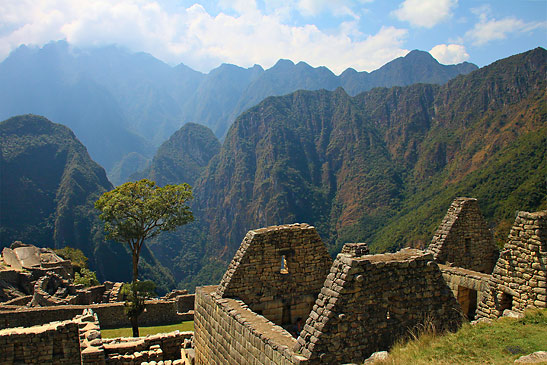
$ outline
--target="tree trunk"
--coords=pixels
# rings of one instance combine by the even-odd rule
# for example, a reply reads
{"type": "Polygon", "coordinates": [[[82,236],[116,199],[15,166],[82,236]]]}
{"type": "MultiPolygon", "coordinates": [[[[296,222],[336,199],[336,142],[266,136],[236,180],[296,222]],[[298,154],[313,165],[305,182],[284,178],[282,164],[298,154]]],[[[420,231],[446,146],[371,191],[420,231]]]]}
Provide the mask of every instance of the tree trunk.
{"type": "MultiPolygon", "coordinates": [[[[137,288],[136,284],[138,280],[138,269],[139,253],[137,248],[135,247],[132,252],[133,274],[133,286],[132,284],[134,306],[136,306],[138,302],[138,295],[137,288]]],[[[132,327],[133,337],[139,337],[138,314],[129,317],[132,327]]]]}
{"type": "Polygon", "coordinates": [[[133,283],[136,283],[138,279],[138,265],[139,257],[137,252],[133,251],[132,257],[133,265],[133,283]]]}
{"type": "Polygon", "coordinates": [[[130,320],[132,327],[133,337],[139,337],[139,331],[138,320],[138,316],[132,316],[130,319],[130,320]]]}

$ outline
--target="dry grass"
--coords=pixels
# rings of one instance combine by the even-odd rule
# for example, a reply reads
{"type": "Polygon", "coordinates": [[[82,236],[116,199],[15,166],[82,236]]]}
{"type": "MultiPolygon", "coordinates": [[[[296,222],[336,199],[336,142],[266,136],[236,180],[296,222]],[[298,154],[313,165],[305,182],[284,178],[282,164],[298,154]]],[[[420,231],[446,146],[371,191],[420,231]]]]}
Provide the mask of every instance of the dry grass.
{"type": "Polygon", "coordinates": [[[525,318],[519,320],[504,318],[497,320],[490,324],[479,324],[472,326],[466,323],[458,332],[441,335],[436,333],[435,328],[426,325],[417,331],[411,334],[411,340],[405,343],[398,343],[390,351],[390,359],[384,364],[513,364],[515,359],[533,352],[547,350],[547,310],[532,310],[527,312],[525,318]]]}

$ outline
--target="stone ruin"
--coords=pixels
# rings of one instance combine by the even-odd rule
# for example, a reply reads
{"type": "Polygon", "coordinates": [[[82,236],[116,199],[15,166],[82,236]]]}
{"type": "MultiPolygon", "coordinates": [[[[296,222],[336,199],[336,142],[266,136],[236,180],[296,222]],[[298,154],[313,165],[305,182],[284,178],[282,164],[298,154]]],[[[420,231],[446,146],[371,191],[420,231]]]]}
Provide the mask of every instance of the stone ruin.
{"type": "Polygon", "coordinates": [[[431,255],[418,250],[405,250],[395,254],[367,255],[368,250],[365,244],[348,244],[332,264],[323,244],[312,226],[302,224],[270,227],[248,232],[219,286],[199,287],[196,292],[195,335],[195,355],[197,364],[225,363],[328,364],[345,361],[362,361],[376,351],[388,348],[396,339],[406,335],[408,330],[429,321],[439,329],[456,329],[462,321],[458,304],[442,277],[441,271],[431,255]],[[306,305],[301,305],[293,298],[299,298],[306,305]]]}
{"type": "Polygon", "coordinates": [[[518,212],[517,216],[508,238],[485,289],[486,294],[479,303],[478,312],[479,317],[495,318],[501,316],[505,310],[521,312],[530,307],[547,308],[547,211],[535,212],[537,213],[518,212]]]}
{"type": "MultiPolygon", "coordinates": [[[[149,340],[135,339],[102,340],[98,332],[97,314],[84,313],[87,323],[78,322],[81,363],[98,364],[152,363],[177,353],[177,363],[194,364],[225,363],[325,364],[363,361],[375,351],[388,350],[393,343],[408,336],[415,329],[431,326],[438,330],[455,330],[465,318],[498,317],[508,310],[520,312],[528,308],[547,308],[547,211],[533,213],[519,212],[506,244],[499,257],[491,235],[474,199],[457,198],[451,206],[426,251],[407,249],[394,253],[369,255],[366,243],[347,243],[333,263],[314,228],[306,224],[267,227],[247,233],[219,286],[197,287],[194,310],[195,332],[183,335],[149,340]]],[[[31,328],[0,330],[0,364],[8,356],[26,357],[29,342],[41,343],[36,353],[46,362],[54,355],[60,364],[62,356],[76,356],[73,326],[70,320],[31,328]],[[51,341],[63,344],[62,349],[51,348],[51,341]]],[[[0,321],[26,323],[34,316],[51,318],[68,311],[49,311],[33,313],[34,309],[0,312],[0,321]]],[[[113,303],[92,305],[105,323],[114,323],[120,316],[118,307],[113,303]]],[[[64,280],[51,275],[34,283],[43,293],[41,300],[59,290],[47,284],[64,280]]],[[[181,307],[189,308],[191,295],[175,292],[163,298],[181,307]]],[[[163,302],[150,307],[150,315],[155,319],[173,305],[163,302]]],[[[108,298],[117,296],[116,285],[110,282],[108,298]]]]}
{"type": "Polygon", "coordinates": [[[66,279],[73,276],[73,271],[71,263],[69,260],[65,260],[56,254],[53,250],[46,248],[39,248],[33,245],[23,243],[19,241],[15,241],[9,248],[5,247],[2,251],[2,258],[4,263],[13,269],[20,270],[25,269],[31,272],[35,270],[53,272],[66,279]]]}
{"type": "Polygon", "coordinates": [[[326,364],[363,361],[375,351],[386,350],[396,341],[407,336],[416,328],[431,326],[438,330],[455,330],[464,318],[497,317],[506,309],[520,311],[532,307],[547,308],[547,212],[529,213],[519,212],[505,248],[500,254],[475,199],[457,198],[452,204],[426,251],[407,249],[392,254],[368,255],[368,247],[363,243],[346,244],[330,268],[323,245],[312,227],[304,224],[270,227],[248,232],[220,284],[196,288],[195,321],[195,359],[197,364],[224,363],[326,364]],[[301,241],[310,245],[308,251],[301,241]]]}
{"type": "Polygon", "coordinates": [[[3,307],[7,308],[15,306],[53,306],[75,304],[110,303],[122,301],[120,290],[123,283],[104,282],[104,284],[86,288],[82,285],[73,284],[74,273],[71,261],[62,258],[49,248],[42,248],[16,241],[8,248],[3,248],[0,260],[0,309],[3,307]]]}
{"type": "Polygon", "coordinates": [[[498,257],[498,249],[495,244],[493,236],[479,209],[477,199],[469,198],[457,198],[451,205],[441,224],[435,233],[431,242],[427,250],[433,254],[435,260],[439,263],[444,264],[449,263],[454,266],[485,273],[491,273],[498,257]]]}
{"type": "Polygon", "coordinates": [[[305,224],[296,224],[284,226],[276,226],[254,230],[247,233],[221,281],[217,291],[220,296],[240,299],[255,312],[262,315],[278,325],[289,326],[295,324],[298,318],[306,318],[311,310],[316,297],[322,286],[332,262],[327,250],[313,227],[305,224]]]}
{"type": "Polygon", "coordinates": [[[493,237],[480,213],[476,199],[458,198],[453,202],[435,235],[428,249],[441,262],[440,266],[444,278],[460,304],[463,314],[470,320],[478,318],[497,318],[507,310],[522,312],[528,308],[547,308],[547,211],[532,213],[518,211],[515,221],[503,250],[499,253],[493,242],[493,237]],[[482,265],[477,257],[485,261],[482,265]]]}
{"type": "Polygon", "coordinates": [[[314,306],[298,339],[297,350],[312,363],[332,364],[336,363],[359,362],[368,358],[372,353],[390,348],[395,341],[409,335],[409,332],[427,324],[440,331],[457,329],[462,321],[458,304],[443,279],[440,271],[431,254],[426,254],[419,250],[405,249],[396,253],[353,257],[343,254],[339,254],[332,266],[314,306]]]}
{"type": "Polygon", "coordinates": [[[108,364],[117,365],[149,363],[159,363],[175,365],[190,364],[182,359],[182,349],[192,336],[192,332],[181,332],[177,331],[137,338],[125,338],[105,339],[101,337],[100,327],[97,315],[91,309],[85,309],[82,313],[69,320],[53,322],[41,325],[24,328],[20,327],[0,330],[0,364],[31,364],[104,365],[108,364]]]}

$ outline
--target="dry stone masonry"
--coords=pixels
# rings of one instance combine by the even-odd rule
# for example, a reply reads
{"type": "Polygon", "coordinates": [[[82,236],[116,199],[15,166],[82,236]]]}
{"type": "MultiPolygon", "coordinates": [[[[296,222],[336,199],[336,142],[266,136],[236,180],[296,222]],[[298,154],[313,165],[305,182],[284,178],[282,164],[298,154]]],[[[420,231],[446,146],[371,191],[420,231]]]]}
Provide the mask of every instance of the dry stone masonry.
{"type": "Polygon", "coordinates": [[[296,339],[286,330],[253,311],[241,300],[229,298],[222,298],[218,293],[218,286],[196,287],[196,303],[194,340],[196,364],[277,364],[281,365],[296,364],[307,364],[307,359],[297,353],[293,349],[296,345],[296,339]]]}
{"type": "Polygon", "coordinates": [[[47,325],[24,328],[13,328],[0,330],[0,364],[65,364],[69,365],[80,364],[80,355],[79,332],[78,324],[71,320],[70,321],[54,322],[47,325]]]}
{"type": "Polygon", "coordinates": [[[342,254],[350,255],[352,257],[359,257],[364,255],[368,255],[369,253],[368,245],[365,243],[345,243],[341,251],[342,254]]]}
{"type": "Polygon", "coordinates": [[[361,362],[377,351],[389,349],[394,341],[407,335],[409,330],[430,322],[437,330],[457,329],[462,321],[459,306],[443,279],[439,268],[432,255],[419,250],[405,249],[393,254],[369,255],[355,258],[345,254],[339,254],[330,271],[301,334],[296,349],[310,360],[310,364],[329,364],[353,362],[361,362]]]}
{"type": "Polygon", "coordinates": [[[443,264],[448,263],[455,266],[490,274],[492,271],[498,256],[498,250],[487,224],[479,210],[477,200],[472,198],[456,198],[450,207],[440,226],[436,232],[428,248],[429,252],[433,253],[434,259],[438,262],[443,264]]]}
{"type": "Polygon", "coordinates": [[[243,240],[220,284],[217,292],[223,297],[242,299],[253,311],[263,315],[274,323],[281,325],[294,325],[299,319],[303,320],[307,317],[332,263],[331,259],[325,246],[321,240],[314,227],[304,224],[294,224],[290,225],[275,226],[249,231],[243,240]]]}
{"type": "Polygon", "coordinates": [[[488,282],[491,276],[483,273],[461,268],[444,265],[439,265],[444,279],[452,291],[454,296],[460,305],[463,313],[469,321],[473,320],[476,316],[477,305],[487,294],[488,282]]]}
{"type": "Polygon", "coordinates": [[[234,363],[243,364],[328,364],[352,361],[363,361],[375,351],[388,349],[395,340],[407,335],[408,331],[417,326],[432,323],[438,330],[458,328],[462,320],[459,305],[444,281],[440,270],[432,255],[418,250],[404,250],[395,254],[375,255],[362,255],[368,252],[365,244],[347,244],[332,266],[323,245],[313,227],[303,224],[276,226],[248,232],[220,285],[197,288],[195,310],[195,359],[197,364],[234,363]],[[308,297],[312,297],[313,310],[299,313],[306,314],[304,327],[289,314],[304,300],[308,304],[308,297]],[[279,298],[289,306],[278,308],[275,316],[268,305],[279,298]]]}
{"type": "Polygon", "coordinates": [[[193,336],[193,332],[173,332],[137,338],[102,339],[98,317],[92,310],[87,309],[70,320],[50,323],[43,325],[24,328],[19,327],[0,330],[0,364],[27,364],[114,365],[139,364],[145,362],[161,362],[175,364],[183,364],[181,357],[182,344],[193,336]]]}
{"type": "Polygon", "coordinates": [[[506,309],[521,312],[530,307],[547,308],[547,210],[534,213],[522,212],[518,213],[504,248],[499,257],[488,285],[487,294],[479,304],[478,313],[480,317],[495,318],[503,314],[506,309]]]}
{"type": "Polygon", "coordinates": [[[249,231],[219,285],[196,288],[196,297],[181,291],[174,292],[161,299],[147,302],[147,309],[140,319],[142,324],[166,324],[194,318],[195,332],[176,332],[140,338],[101,339],[99,321],[103,327],[120,327],[129,325],[121,303],[56,306],[60,303],[118,300],[120,284],[111,283],[86,289],[68,285],[64,277],[43,270],[44,263],[34,248],[19,249],[18,244],[4,253],[7,261],[34,268],[32,275],[14,267],[0,271],[0,280],[17,284],[14,296],[6,289],[0,311],[0,334],[0,364],[24,363],[87,364],[209,364],[316,364],[361,363],[373,353],[390,348],[395,341],[406,338],[415,328],[431,325],[437,330],[455,330],[466,316],[469,320],[479,317],[496,318],[508,309],[519,313],[528,308],[547,308],[547,211],[533,213],[519,212],[500,257],[475,199],[458,198],[451,205],[427,251],[405,249],[391,254],[369,255],[366,243],[347,243],[333,263],[324,245],[313,227],[306,224],[275,226],[249,231]],[[24,307],[31,299],[36,308],[24,307]],[[34,297],[27,295],[32,282],[34,297]],[[42,325],[26,328],[11,328],[35,324],[42,325]]]}

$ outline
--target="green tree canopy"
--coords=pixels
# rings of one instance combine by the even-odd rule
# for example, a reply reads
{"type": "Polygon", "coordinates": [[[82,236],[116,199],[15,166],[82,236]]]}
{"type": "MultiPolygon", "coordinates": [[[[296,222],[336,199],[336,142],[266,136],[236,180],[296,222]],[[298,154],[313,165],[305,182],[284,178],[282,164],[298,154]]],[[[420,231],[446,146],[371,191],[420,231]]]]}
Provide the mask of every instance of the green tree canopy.
{"type": "MultiPolygon", "coordinates": [[[[136,284],[138,279],[138,263],[141,250],[145,239],[153,237],[164,231],[173,230],[177,227],[193,221],[193,215],[186,202],[193,198],[191,186],[187,184],[159,186],[154,182],[146,179],[135,182],[129,182],[119,186],[111,191],[105,193],[95,202],[95,207],[102,212],[99,217],[105,222],[105,231],[108,238],[122,243],[126,243],[131,247],[133,262],[133,301],[137,302],[139,295],[136,284]]],[[[128,313],[132,323],[134,336],[138,336],[138,316],[144,310],[144,306],[135,306],[143,310],[132,311],[128,313]]]]}

